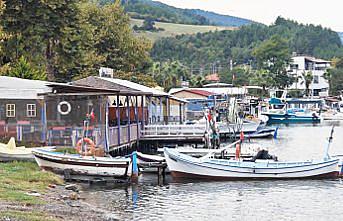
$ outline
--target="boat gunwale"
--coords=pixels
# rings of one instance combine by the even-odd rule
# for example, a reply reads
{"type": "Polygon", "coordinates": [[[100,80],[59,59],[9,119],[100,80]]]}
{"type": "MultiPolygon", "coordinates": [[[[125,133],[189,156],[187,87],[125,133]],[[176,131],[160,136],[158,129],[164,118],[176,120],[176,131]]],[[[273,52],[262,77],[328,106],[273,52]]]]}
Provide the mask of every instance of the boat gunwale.
{"type": "MultiPolygon", "coordinates": [[[[272,169],[277,170],[286,169],[290,169],[298,167],[303,167],[301,168],[312,166],[317,166],[323,164],[327,164],[322,166],[310,169],[305,170],[301,170],[285,172],[277,172],[277,174],[283,174],[294,173],[305,172],[319,169],[327,167],[332,166],[339,163],[339,159],[335,159],[328,161],[324,161],[320,163],[306,165],[293,167],[273,168],[267,168],[257,167],[259,168],[253,167],[241,167],[237,166],[227,165],[220,164],[219,165],[224,166],[233,168],[252,169],[253,171],[263,169],[272,169]]],[[[210,163],[206,162],[197,162],[188,160],[175,155],[167,151],[167,154],[170,159],[169,155],[171,155],[172,156],[171,160],[173,160],[172,158],[178,158],[175,160],[179,160],[189,164],[194,164],[201,167],[205,167],[211,169],[219,170],[224,171],[236,173],[259,174],[275,174],[275,172],[272,173],[268,172],[262,173],[254,172],[236,171],[228,169],[215,167],[206,165],[203,164],[207,164],[212,165],[210,163]]],[[[214,165],[218,165],[216,164],[212,163],[213,164],[214,165]]]]}

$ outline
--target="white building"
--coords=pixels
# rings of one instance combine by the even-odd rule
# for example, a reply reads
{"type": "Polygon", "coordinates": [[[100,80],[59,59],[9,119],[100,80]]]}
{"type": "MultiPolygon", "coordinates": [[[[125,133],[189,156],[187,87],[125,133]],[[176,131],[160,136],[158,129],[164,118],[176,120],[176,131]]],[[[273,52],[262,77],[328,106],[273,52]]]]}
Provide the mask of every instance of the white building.
{"type": "Polygon", "coordinates": [[[328,96],[329,90],[329,83],[324,77],[325,72],[326,74],[327,69],[331,66],[329,61],[308,56],[296,56],[292,57],[293,62],[289,66],[288,72],[295,77],[298,77],[298,81],[288,88],[291,89],[305,90],[306,86],[304,76],[306,73],[311,72],[313,76],[312,82],[309,86],[311,96],[328,96]]]}

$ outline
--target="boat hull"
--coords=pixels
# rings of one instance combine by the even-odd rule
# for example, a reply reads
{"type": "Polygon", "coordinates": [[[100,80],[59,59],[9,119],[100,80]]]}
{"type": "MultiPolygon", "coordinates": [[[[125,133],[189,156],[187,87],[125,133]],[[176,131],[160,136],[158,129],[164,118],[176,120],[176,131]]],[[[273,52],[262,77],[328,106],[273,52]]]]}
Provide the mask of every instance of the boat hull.
{"type": "Polygon", "coordinates": [[[337,159],[325,161],[311,162],[312,161],[298,162],[272,162],[268,160],[264,160],[258,163],[252,162],[220,160],[214,159],[196,159],[166,148],[165,151],[165,155],[168,166],[172,174],[176,178],[197,178],[215,180],[230,180],[253,179],[291,179],[314,178],[334,178],[338,176],[337,165],[338,167],[338,161],[337,159]]]}
{"type": "Polygon", "coordinates": [[[46,170],[50,170],[57,173],[63,173],[67,170],[71,174],[76,175],[93,176],[116,177],[129,177],[131,174],[131,162],[130,158],[119,158],[121,159],[102,157],[91,157],[75,155],[56,153],[38,150],[33,152],[33,154],[37,163],[41,168],[46,170]]]}
{"type": "Polygon", "coordinates": [[[303,115],[305,116],[301,116],[286,114],[262,114],[265,115],[269,118],[268,122],[269,124],[272,123],[320,123],[322,118],[310,116],[303,115]]]}
{"type": "Polygon", "coordinates": [[[35,161],[34,157],[31,153],[27,154],[13,154],[1,153],[0,151],[0,162],[4,162],[21,161],[30,161],[34,162],[35,161]]]}

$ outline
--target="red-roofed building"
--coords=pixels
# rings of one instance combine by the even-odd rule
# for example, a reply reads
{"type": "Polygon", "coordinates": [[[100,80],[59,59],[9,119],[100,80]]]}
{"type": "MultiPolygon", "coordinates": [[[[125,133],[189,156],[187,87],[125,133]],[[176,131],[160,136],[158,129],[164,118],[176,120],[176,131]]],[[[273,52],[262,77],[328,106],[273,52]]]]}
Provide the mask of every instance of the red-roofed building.
{"type": "Polygon", "coordinates": [[[188,99],[206,99],[210,96],[215,94],[214,93],[203,90],[198,89],[186,88],[184,89],[171,94],[179,98],[188,99]]]}
{"type": "Polygon", "coordinates": [[[215,74],[208,75],[205,77],[206,81],[213,82],[219,82],[220,80],[219,75],[217,73],[213,73],[215,74]]]}

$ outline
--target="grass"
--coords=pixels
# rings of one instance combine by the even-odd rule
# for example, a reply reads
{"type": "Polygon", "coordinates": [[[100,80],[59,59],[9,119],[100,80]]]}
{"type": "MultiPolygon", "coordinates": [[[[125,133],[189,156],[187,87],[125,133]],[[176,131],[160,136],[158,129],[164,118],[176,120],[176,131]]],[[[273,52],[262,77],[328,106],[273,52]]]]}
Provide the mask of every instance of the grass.
{"type": "MultiPolygon", "coordinates": [[[[169,37],[184,34],[195,34],[200,32],[201,33],[212,31],[231,30],[237,30],[237,28],[235,27],[229,27],[213,26],[193,25],[179,24],[171,23],[155,22],[155,26],[158,28],[163,28],[164,30],[165,31],[153,32],[142,31],[137,33],[137,35],[142,36],[143,36],[149,39],[153,42],[163,37],[169,37]]],[[[131,25],[134,26],[134,25],[141,26],[143,22],[143,20],[137,19],[131,19],[131,25]]]]}
{"type": "Polygon", "coordinates": [[[47,218],[47,214],[42,213],[38,212],[15,211],[11,210],[9,211],[0,211],[0,218],[2,218],[4,220],[14,220],[33,221],[55,221],[56,219],[48,217],[47,218]]]}
{"type": "Polygon", "coordinates": [[[41,171],[37,165],[33,162],[12,162],[10,163],[0,163],[0,200],[24,204],[43,204],[44,202],[36,196],[31,196],[26,193],[31,192],[37,192],[42,194],[46,191],[49,184],[62,184],[63,180],[55,174],[49,172],[41,171]]]}

